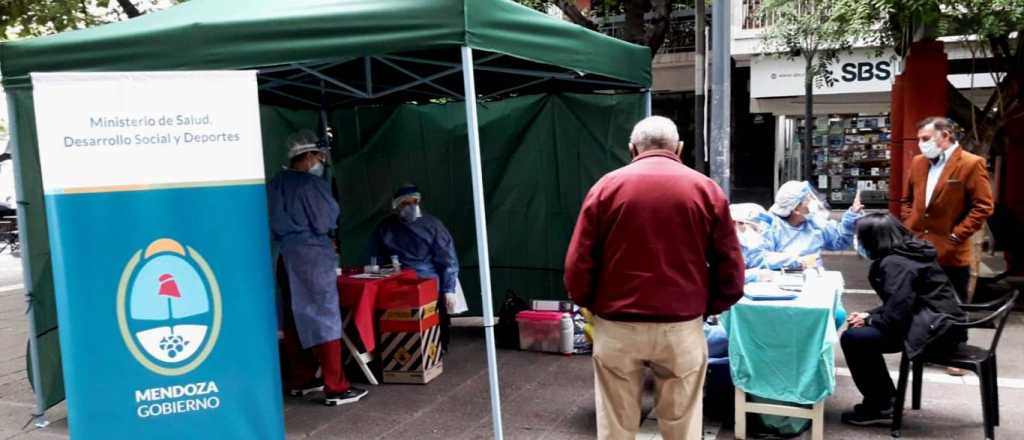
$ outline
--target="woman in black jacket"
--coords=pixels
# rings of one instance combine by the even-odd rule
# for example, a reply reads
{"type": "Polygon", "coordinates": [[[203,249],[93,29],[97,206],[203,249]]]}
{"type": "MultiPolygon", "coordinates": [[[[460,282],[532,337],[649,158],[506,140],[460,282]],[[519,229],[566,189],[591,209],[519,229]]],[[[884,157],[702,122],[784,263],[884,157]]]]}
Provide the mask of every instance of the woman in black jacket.
{"type": "Polygon", "coordinates": [[[949,323],[966,319],[966,314],[959,306],[954,289],[949,279],[937,263],[937,252],[931,244],[917,239],[895,218],[887,214],[869,214],[857,222],[855,246],[862,256],[872,261],[869,274],[869,282],[882,301],[882,305],[867,312],[851,314],[848,318],[849,329],[841,336],[841,345],[854,382],[864,397],[863,403],[856,405],[853,411],[842,414],[843,422],[860,426],[891,423],[893,398],[895,390],[882,354],[906,351],[912,359],[926,351],[948,350],[967,340],[963,330],[949,331],[949,323]]]}

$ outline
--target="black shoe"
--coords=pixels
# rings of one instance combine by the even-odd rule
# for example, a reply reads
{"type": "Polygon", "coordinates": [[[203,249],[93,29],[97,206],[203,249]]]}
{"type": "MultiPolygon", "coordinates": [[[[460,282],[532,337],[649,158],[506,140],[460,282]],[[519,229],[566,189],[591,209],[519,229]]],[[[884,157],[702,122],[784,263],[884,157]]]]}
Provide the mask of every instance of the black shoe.
{"type": "Polygon", "coordinates": [[[334,394],[328,394],[325,396],[324,405],[331,407],[357,402],[367,395],[368,391],[359,388],[351,387],[350,389],[342,393],[334,394]]]}
{"type": "Polygon", "coordinates": [[[884,409],[881,410],[868,407],[862,404],[856,404],[852,412],[846,412],[842,414],[841,419],[843,423],[859,426],[888,426],[892,424],[893,420],[893,412],[892,408],[884,409]]]}
{"type": "Polygon", "coordinates": [[[324,386],[323,382],[320,380],[315,380],[310,382],[309,382],[301,387],[289,389],[288,394],[293,397],[303,397],[309,394],[321,391],[323,390],[324,386]]]}
{"type": "Polygon", "coordinates": [[[856,413],[878,413],[884,416],[891,417],[893,413],[893,409],[891,406],[887,408],[880,410],[876,408],[868,406],[862,403],[860,404],[856,404],[852,410],[856,413]]]}

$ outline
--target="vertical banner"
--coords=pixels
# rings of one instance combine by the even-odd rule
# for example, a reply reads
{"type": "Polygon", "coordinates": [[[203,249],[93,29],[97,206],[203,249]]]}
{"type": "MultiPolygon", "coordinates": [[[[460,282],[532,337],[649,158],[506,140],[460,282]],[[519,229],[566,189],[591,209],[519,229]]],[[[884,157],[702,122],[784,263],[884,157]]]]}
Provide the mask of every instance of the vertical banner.
{"type": "Polygon", "coordinates": [[[276,320],[256,79],[255,72],[165,72],[157,73],[70,73],[32,74],[40,160],[48,222],[71,437],[78,439],[280,439],[284,437],[282,400],[276,340],[276,320]]]}

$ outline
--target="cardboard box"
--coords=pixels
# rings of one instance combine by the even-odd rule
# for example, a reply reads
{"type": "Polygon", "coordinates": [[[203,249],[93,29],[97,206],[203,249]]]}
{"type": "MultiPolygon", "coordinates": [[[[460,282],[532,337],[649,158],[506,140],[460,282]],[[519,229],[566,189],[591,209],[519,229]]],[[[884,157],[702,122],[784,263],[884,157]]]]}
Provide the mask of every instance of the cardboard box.
{"type": "Polygon", "coordinates": [[[379,344],[382,370],[383,383],[424,384],[428,383],[443,373],[443,362],[440,343],[440,321],[437,309],[438,285],[435,279],[401,281],[385,296],[378,299],[381,339],[379,344]]]}

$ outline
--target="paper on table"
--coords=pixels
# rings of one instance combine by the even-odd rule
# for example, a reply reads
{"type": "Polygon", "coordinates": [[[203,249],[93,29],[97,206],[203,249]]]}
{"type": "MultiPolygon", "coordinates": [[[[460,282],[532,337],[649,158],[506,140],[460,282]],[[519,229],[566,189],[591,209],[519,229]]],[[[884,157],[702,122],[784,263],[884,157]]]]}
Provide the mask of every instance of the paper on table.
{"type": "Polygon", "coordinates": [[[362,274],[353,275],[352,278],[359,279],[380,279],[387,278],[391,275],[385,274],[376,274],[364,273],[362,274]]]}
{"type": "Polygon", "coordinates": [[[790,292],[783,290],[777,283],[761,282],[755,282],[744,285],[744,295],[752,299],[759,300],[775,299],[784,300],[797,298],[794,292],[790,292]]]}

